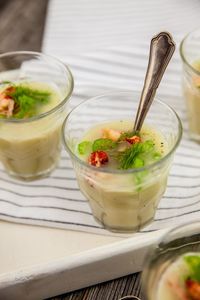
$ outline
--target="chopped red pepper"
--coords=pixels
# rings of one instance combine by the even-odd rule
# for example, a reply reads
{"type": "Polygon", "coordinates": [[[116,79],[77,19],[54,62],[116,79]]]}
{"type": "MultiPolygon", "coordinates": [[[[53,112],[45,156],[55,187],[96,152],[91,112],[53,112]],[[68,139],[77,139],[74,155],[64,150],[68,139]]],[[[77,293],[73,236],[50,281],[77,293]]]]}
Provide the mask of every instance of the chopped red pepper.
{"type": "Polygon", "coordinates": [[[186,284],[186,288],[188,296],[192,299],[190,300],[200,300],[200,283],[191,279],[187,279],[185,283],[186,284]]]}
{"type": "Polygon", "coordinates": [[[100,167],[108,162],[108,156],[106,152],[102,151],[96,151],[91,153],[89,158],[88,160],[89,164],[97,167],[100,167]]]}
{"type": "Polygon", "coordinates": [[[129,138],[124,139],[129,143],[131,144],[135,144],[141,142],[141,138],[138,136],[135,135],[129,138]]]}

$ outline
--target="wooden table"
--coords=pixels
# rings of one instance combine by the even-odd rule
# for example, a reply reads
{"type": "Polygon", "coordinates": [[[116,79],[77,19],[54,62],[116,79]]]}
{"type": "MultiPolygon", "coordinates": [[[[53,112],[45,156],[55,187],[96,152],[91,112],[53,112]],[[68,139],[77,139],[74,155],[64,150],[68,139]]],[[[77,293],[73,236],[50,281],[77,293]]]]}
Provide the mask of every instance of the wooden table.
{"type": "MultiPolygon", "coordinates": [[[[47,0],[0,0],[0,52],[14,51],[19,50],[25,50],[40,51],[45,20],[46,10],[48,2],[47,0]]],[[[120,297],[132,294],[140,297],[141,292],[140,289],[140,274],[133,274],[128,276],[87,288],[60,296],[50,298],[56,300],[60,299],[71,300],[118,300],[120,297]]]]}

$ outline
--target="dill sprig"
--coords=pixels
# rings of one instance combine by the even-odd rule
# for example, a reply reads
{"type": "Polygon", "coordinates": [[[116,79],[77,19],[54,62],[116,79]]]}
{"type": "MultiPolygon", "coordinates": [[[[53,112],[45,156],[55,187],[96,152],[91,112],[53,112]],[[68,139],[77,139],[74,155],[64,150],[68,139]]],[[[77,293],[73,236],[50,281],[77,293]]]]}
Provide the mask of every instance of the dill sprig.
{"type": "Polygon", "coordinates": [[[137,144],[133,144],[130,148],[126,149],[122,154],[121,153],[119,159],[120,169],[124,169],[124,170],[135,167],[134,166],[134,162],[141,152],[141,144],[139,143],[135,143],[137,144]]]}
{"type": "Polygon", "coordinates": [[[148,140],[142,143],[136,143],[134,144],[119,155],[119,165],[120,169],[122,169],[126,170],[132,168],[140,168],[144,166],[148,163],[150,163],[161,158],[161,154],[155,150],[155,145],[153,141],[152,140],[148,140]]]}

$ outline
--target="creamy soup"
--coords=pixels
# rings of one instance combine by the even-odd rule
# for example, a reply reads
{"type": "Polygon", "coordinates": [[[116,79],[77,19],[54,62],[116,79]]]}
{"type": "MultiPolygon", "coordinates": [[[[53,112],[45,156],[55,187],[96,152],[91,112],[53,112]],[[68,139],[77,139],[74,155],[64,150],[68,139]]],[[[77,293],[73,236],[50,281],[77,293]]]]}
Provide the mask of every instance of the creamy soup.
{"type": "Polygon", "coordinates": [[[200,300],[200,253],[187,253],[176,260],[170,265],[163,275],[160,281],[158,288],[156,300],[200,300]]]}
{"type": "Polygon", "coordinates": [[[34,179],[48,173],[54,168],[58,161],[60,153],[61,142],[60,141],[60,133],[63,117],[59,117],[52,113],[40,119],[40,115],[48,112],[58,105],[61,100],[60,94],[53,88],[49,85],[43,83],[31,82],[22,82],[24,83],[10,84],[0,90],[0,159],[8,173],[23,179],[34,179]],[[10,112],[8,107],[3,107],[7,104],[6,99],[10,102],[10,107],[12,108],[10,112]],[[10,87],[15,89],[9,91],[10,87]],[[14,101],[14,107],[12,104],[14,101]]]}
{"type": "Polygon", "coordinates": [[[138,230],[153,219],[159,202],[166,188],[169,165],[169,160],[156,167],[157,162],[168,152],[168,145],[163,135],[152,127],[145,125],[139,135],[133,134],[132,129],[132,122],[128,120],[122,120],[98,125],[86,132],[76,149],[76,154],[84,161],[92,167],[84,172],[77,172],[77,179],[81,190],[89,201],[95,218],[105,225],[104,226],[113,230],[129,231],[138,230]],[[154,167],[147,167],[154,164],[154,167]]]}

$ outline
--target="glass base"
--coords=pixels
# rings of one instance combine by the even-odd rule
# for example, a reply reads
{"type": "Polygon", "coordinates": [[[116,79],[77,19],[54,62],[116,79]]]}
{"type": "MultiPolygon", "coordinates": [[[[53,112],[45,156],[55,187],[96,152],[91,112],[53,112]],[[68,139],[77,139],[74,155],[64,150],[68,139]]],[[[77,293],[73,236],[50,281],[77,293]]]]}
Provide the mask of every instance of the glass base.
{"type": "Polygon", "coordinates": [[[54,170],[55,169],[57,165],[55,165],[49,169],[39,173],[35,174],[22,175],[22,174],[15,173],[11,171],[9,171],[5,169],[5,171],[9,176],[13,178],[21,181],[25,181],[28,182],[37,180],[48,177],[54,170]]]}
{"type": "Polygon", "coordinates": [[[130,233],[135,233],[139,231],[143,228],[150,224],[154,219],[154,217],[151,218],[141,225],[141,223],[139,226],[129,227],[125,228],[116,226],[111,227],[101,221],[95,216],[93,215],[94,218],[96,222],[102,226],[103,226],[103,228],[111,232],[118,233],[123,233],[121,234],[130,233]]]}

